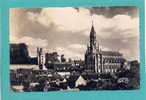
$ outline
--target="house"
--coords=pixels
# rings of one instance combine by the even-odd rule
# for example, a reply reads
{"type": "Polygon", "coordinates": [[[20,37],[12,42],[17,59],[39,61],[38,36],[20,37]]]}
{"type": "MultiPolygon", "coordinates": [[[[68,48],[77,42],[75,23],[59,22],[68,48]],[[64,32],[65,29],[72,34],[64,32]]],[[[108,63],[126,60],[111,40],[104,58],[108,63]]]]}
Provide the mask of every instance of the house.
{"type": "Polygon", "coordinates": [[[76,81],[75,84],[76,87],[81,86],[81,85],[84,86],[87,84],[87,81],[80,75],[76,81]]]}

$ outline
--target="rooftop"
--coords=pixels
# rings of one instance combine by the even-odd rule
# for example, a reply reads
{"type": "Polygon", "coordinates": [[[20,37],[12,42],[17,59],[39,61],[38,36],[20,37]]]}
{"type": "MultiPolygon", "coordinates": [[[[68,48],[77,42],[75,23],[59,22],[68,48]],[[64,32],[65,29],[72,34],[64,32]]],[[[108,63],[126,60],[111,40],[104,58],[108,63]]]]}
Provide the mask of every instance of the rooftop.
{"type": "Polygon", "coordinates": [[[122,53],[121,53],[117,51],[101,51],[101,54],[107,56],[105,55],[110,56],[122,56],[122,53]]]}

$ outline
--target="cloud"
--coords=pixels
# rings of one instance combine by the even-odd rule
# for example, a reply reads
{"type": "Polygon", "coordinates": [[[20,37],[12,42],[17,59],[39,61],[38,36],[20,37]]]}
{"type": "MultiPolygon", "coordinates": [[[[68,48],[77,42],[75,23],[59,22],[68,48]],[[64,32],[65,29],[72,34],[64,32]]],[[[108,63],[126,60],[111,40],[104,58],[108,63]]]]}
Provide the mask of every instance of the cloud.
{"type": "Polygon", "coordinates": [[[29,46],[32,53],[36,50],[36,46],[42,46],[51,52],[51,51],[55,50],[59,52],[60,54],[63,53],[68,57],[73,58],[79,57],[84,58],[84,54],[86,49],[86,46],[89,41],[89,36],[92,24],[92,20],[94,20],[93,22],[97,37],[97,41],[101,46],[103,50],[112,50],[116,51],[118,50],[124,52],[126,56],[126,58],[131,59],[135,58],[139,59],[139,23],[138,8],[136,7],[100,7],[86,8],[88,7],[82,8],[63,7],[61,8],[11,8],[10,11],[10,41],[13,42],[26,42],[29,46]],[[92,16],[91,18],[91,14],[92,12],[92,16]],[[34,41],[32,42],[29,41],[34,41]]]}
{"type": "MultiPolygon", "coordinates": [[[[132,18],[139,16],[138,15],[138,7],[134,6],[136,7],[132,6],[126,6],[128,7],[124,6],[126,7],[118,6],[115,6],[111,7],[88,7],[87,10],[88,8],[91,14],[92,16],[92,14],[101,15],[107,18],[111,18],[117,15],[127,15],[131,17],[132,18]]],[[[78,12],[79,11],[81,10],[76,8],[78,12]]]]}
{"type": "Polygon", "coordinates": [[[90,13],[88,9],[82,8],[80,12],[78,12],[73,8],[69,7],[67,8],[46,8],[42,9],[41,13],[40,14],[36,13],[30,12],[27,13],[28,17],[31,21],[34,21],[39,23],[47,27],[51,27],[49,26],[53,25],[59,30],[61,30],[70,31],[74,33],[81,30],[87,29],[90,26],[86,23],[90,23],[91,21],[90,17],[90,13]],[[69,16],[69,17],[66,16],[70,15],[69,16]]]}
{"type": "Polygon", "coordinates": [[[139,18],[131,18],[130,16],[124,15],[118,15],[110,19],[105,18],[101,16],[94,15],[94,17],[93,15],[94,19],[98,19],[99,20],[95,20],[94,25],[95,25],[95,29],[98,35],[99,35],[105,38],[106,37],[118,37],[119,33],[120,34],[127,37],[130,36],[138,36],[139,34],[139,18]]]}

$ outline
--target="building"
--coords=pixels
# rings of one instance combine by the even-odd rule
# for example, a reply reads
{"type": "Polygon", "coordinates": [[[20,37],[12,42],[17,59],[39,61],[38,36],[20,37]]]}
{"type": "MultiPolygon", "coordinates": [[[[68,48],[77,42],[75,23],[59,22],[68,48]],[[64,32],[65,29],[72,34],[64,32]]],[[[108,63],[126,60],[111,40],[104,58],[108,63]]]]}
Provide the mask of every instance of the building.
{"type": "Polygon", "coordinates": [[[100,47],[99,48],[99,43],[97,46],[96,33],[97,32],[95,32],[93,24],[92,25],[90,33],[90,41],[88,46],[87,44],[87,49],[85,55],[85,64],[86,70],[91,70],[95,72],[96,73],[113,73],[117,72],[118,69],[122,67],[125,61],[125,59],[124,59],[122,54],[120,52],[116,51],[102,51],[100,47]]]}
{"type": "Polygon", "coordinates": [[[43,69],[44,65],[44,60],[43,49],[41,48],[37,48],[37,60],[39,68],[39,69],[43,69]]]}
{"type": "Polygon", "coordinates": [[[30,62],[30,58],[27,45],[23,43],[17,44],[13,44],[15,43],[11,44],[10,45],[10,64],[29,64],[30,62]]]}
{"type": "Polygon", "coordinates": [[[82,60],[73,60],[69,59],[68,62],[65,57],[64,56],[64,55],[59,56],[57,52],[54,52],[50,53],[45,53],[45,67],[50,70],[53,70],[59,72],[69,72],[76,71],[80,71],[80,69],[83,69],[84,63],[84,61],[82,60]]]}
{"type": "Polygon", "coordinates": [[[86,80],[80,75],[76,81],[75,84],[76,88],[77,87],[81,85],[85,86],[87,84],[87,80],[86,80]]]}

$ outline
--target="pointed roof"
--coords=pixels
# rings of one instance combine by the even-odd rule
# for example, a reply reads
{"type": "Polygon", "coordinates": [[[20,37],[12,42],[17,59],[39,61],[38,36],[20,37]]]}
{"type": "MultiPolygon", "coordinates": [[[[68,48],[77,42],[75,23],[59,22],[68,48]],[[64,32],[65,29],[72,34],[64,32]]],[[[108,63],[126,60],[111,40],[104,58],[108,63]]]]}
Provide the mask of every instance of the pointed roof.
{"type": "Polygon", "coordinates": [[[92,25],[90,33],[90,40],[92,38],[96,38],[96,33],[94,27],[94,23],[92,19],[92,25]]]}
{"type": "Polygon", "coordinates": [[[90,37],[96,35],[96,33],[94,29],[94,25],[92,24],[91,30],[90,33],[90,37]]]}
{"type": "Polygon", "coordinates": [[[90,33],[90,47],[92,48],[96,48],[96,32],[95,32],[93,23],[92,21],[92,25],[90,33]]]}
{"type": "Polygon", "coordinates": [[[86,85],[87,83],[87,81],[80,75],[76,81],[76,87],[80,85],[86,85]]]}
{"type": "Polygon", "coordinates": [[[80,75],[77,80],[82,81],[86,80],[80,75]]]}

